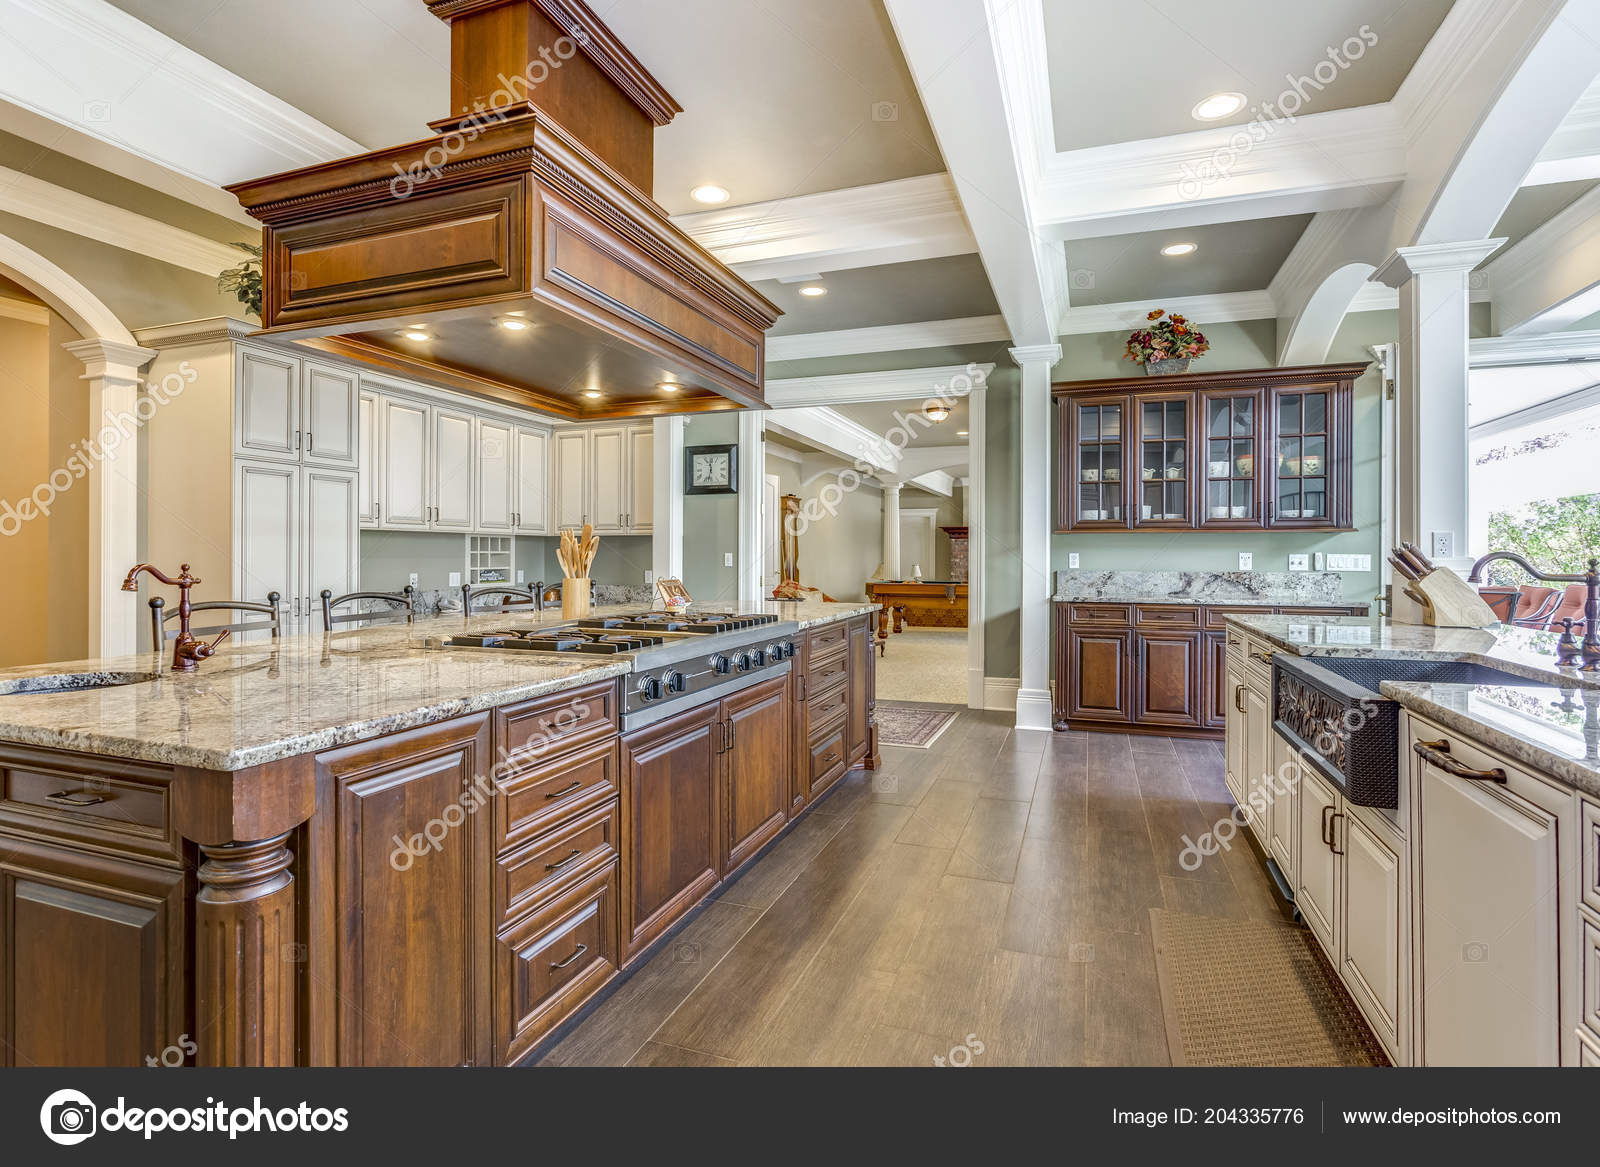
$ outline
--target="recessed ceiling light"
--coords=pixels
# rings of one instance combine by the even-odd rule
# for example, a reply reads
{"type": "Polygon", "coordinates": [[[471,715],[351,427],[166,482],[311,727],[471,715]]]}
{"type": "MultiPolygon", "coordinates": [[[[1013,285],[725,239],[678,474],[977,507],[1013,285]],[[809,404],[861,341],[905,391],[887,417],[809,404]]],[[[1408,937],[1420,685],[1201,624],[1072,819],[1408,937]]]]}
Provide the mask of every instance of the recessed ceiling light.
{"type": "Polygon", "coordinates": [[[930,402],[925,405],[924,414],[935,423],[941,423],[949,417],[950,413],[948,406],[938,402],[930,402]]]}
{"type": "Polygon", "coordinates": [[[602,391],[595,389],[583,391],[584,398],[597,399],[603,396],[602,391]]]}
{"type": "Polygon", "coordinates": [[[509,316],[502,319],[497,323],[504,329],[512,331],[520,331],[528,329],[530,326],[529,322],[524,319],[509,316]]]}
{"type": "Polygon", "coordinates": [[[731,196],[729,190],[713,184],[707,184],[695,187],[690,193],[692,198],[701,203],[715,205],[727,202],[731,196]]]}
{"type": "Polygon", "coordinates": [[[426,341],[431,339],[428,333],[414,328],[402,332],[402,335],[407,339],[415,341],[426,341]]]}
{"type": "Polygon", "coordinates": [[[807,285],[799,289],[799,293],[804,296],[811,297],[820,297],[827,294],[827,289],[819,285],[807,285]]]}
{"type": "Polygon", "coordinates": [[[657,384],[657,388],[663,392],[674,393],[681,390],[682,386],[677,383],[664,381],[657,384]]]}
{"type": "Polygon", "coordinates": [[[969,436],[969,431],[965,430],[956,431],[956,436],[961,437],[965,437],[969,436]]]}
{"type": "Polygon", "coordinates": [[[1243,94],[1236,92],[1224,92],[1211,95],[1195,105],[1191,111],[1194,118],[1205,121],[1216,120],[1228,117],[1236,113],[1246,105],[1247,99],[1243,94]]]}
{"type": "Polygon", "coordinates": [[[1189,242],[1180,242],[1161,247],[1161,254],[1170,257],[1184,256],[1193,253],[1197,249],[1196,244],[1189,242]]]}

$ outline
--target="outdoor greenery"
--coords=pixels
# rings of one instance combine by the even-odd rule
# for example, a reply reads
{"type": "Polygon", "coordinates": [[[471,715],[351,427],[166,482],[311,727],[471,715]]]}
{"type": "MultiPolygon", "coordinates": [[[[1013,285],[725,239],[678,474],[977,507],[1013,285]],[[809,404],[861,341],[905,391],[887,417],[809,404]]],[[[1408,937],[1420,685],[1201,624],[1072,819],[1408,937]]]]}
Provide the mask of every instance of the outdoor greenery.
{"type": "MultiPolygon", "coordinates": [[[[1541,500],[1512,510],[1491,512],[1489,520],[1489,544],[1491,549],[1517,552],[1543,571],[1562,574],[1577,573],[1586,569],[1589,557],[1600,556],[1600,493],[1541,500]]],[[[1525,582],[1522,572],[1513,565],[1502,562],[1492,565],[1488,572],[1491,582],[1509,584],[1525,582]]]]}

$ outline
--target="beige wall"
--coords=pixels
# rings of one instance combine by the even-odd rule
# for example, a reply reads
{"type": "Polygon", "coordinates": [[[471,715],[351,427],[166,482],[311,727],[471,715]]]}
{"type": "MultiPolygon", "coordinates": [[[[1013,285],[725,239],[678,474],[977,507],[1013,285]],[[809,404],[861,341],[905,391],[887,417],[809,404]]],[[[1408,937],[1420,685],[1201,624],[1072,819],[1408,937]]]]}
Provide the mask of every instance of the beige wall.
{"type": "Polygon", "coordinates": [[[0,530],[0,558],[7,587],[8,617],[0,622],[0,664],[32,663],[47,659],[47,622],[38,617],[48,604],[50,527],[53,518],[40,515],[25,519],[14,510],[49,478],[50,387],[49,382],[48,321],[36,304],[27,307],[39,311],[40,320],[19,320],[0,310],[0,399],[4,405],[4,424],[0,426],[0,497],[6,505],[0,530]]]}
{"type": "MultiPolygon", "coordinates": [[[[79,660],[88,655],[89,545],[90,482],[86,481],[57,497],[50,529],[48,630],[45,660],[79,660]]],[[[89,394],[82,362],[62,346],[81,337],[65,320],[52,311],[49,326],[48,352],[50,393],[49,462],[52,467],[66,465],[76,452],[75,445],[89,435],[89,394]]]]}

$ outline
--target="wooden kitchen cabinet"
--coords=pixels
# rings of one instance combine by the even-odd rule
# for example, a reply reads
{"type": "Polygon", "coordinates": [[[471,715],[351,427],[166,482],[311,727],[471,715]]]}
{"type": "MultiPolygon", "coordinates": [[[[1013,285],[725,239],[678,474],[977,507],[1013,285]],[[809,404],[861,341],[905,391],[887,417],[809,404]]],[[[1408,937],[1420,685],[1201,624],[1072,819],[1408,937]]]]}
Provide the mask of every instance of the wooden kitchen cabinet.
{"type": "Polygon", "coordinates": [[[0,1064],[7,1066],[139,1066],[193,1034],[185,954],[191,927],[187,906],[193,890],[184,870],[12,838],[0,838],[0,1064]]]}
{"type": "Polygon", "coordinates": [[[726,827],[720,869],[724,876],[744,863],[782,830],[788,818],[793,761],[791,676],[785,675],[761,683],[722,700],[719,713],[727,727],[727,741],[720,754],[726,827]]]}
{"type": "Polygon", "coordinates": [[[330,1027],[334,1065],[487,1065],[491,1059],[490,941],[494,933],[491,894],[493,816],[486,807],[464,814],[459,825],[440,831],[436,827],[493,767],[491,715],[484,712],[322,753],[316,759],[318,802],[332,812],[313,821],[313,857],[333,866],[326,877],[332,901],[326,932],[332,951],[322,954],[335,988],[324,1024],[330,1027]],[[406,855],[395,841],[420,838],[422,843],[406,855]]]}
{"type": "Polygon", "coordinates": [[[621,799],[624,838],[620,898],[622,927],[620,945],[624,964],[634,958],[704,896],[719,881],[723,846],[721,792],[721,758],[724,730],[720,705],[708,703],[622,738],[621,799]]]}
{"type": "Polygon", "coordinates": [[[1367,362],[1056,383],[1053,390],[1058,404],[1056,530],[1135,530],[1350,529],[1352,518],[1352,399],[1354,381],[1367,369],[1367,362]]]}
{"type": "Polygon", "coordinates": [[[1069,697],[1068,714],[1073,719],[1124,723],[1131,722],[1130,666],[1133,634],[1129,631],[1067,629],[1066,673],[1069,697]]]}
{"type": "Polygon", "coordinates": [[[859,617],[848,622],[849,705],[848,710],[848,757],[852,765],[866,760],[870,768],[876,768],[875,729],[875,661],[872,617],[859,617]]]}
{"type": "Polygon", "coordinates": [[[1200,652],[1201,634],[1180,632],[1141,632],[1134,633],[1135,662],[1133,716],[1139,724],[1196,727],[1202,722],[1200,652]]]}

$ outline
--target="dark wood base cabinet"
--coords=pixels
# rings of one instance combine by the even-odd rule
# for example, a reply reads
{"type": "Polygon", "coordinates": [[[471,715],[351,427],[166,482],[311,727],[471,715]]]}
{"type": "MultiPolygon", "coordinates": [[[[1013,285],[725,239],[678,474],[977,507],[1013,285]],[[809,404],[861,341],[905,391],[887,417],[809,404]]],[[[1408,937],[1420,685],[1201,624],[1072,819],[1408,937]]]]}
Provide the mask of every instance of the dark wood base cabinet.
{"type": "Polygon", "coordinates": [[[1260,614],[1295,612],[1328,615],[1366,615],[1365,605],[1283,608],[1078,602],[1056,603],[1055,728],[1222,738],[1230,689],[1226,680],[1227,638],[1223,620],[1230,611],[1244,610],[1260,614]]]}
{"type": "Polygon", "coordinates": [[[851,766],[877,764],[871,619],[867,616],[807,630],[793,670],[622,738],[618,681],[605,682],[236,772],[204,771],[0,744],[0,1057],[6,1065],[139,1066],[182,1055],[190,1064],[270,1066],[507,1065],[525,1058],[720,884],[767,847],[851,766]]]}

